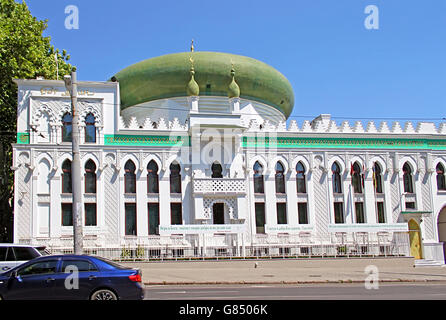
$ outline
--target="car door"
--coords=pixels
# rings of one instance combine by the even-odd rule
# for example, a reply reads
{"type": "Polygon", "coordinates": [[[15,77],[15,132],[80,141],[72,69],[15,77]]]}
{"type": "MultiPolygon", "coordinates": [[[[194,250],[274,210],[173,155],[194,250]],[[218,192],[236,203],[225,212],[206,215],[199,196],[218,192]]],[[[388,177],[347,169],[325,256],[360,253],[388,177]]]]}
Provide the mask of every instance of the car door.
{"type": "Polygon", "coordinates": [[[57,279],[55,288],[57,296],[65,300],[88,299],[93,289],[97,287],[100,279],[100,273],[96,265],[89,260],[80,258],[63,257],[61,263],[61,277],[57,279]]]}
{"type": "Polygon", "coordinates": [[[28,263],[14,273],[15,275],[10,278],[10,282],[8,284],[8,291],[6,297],[8,299],[19,299],[32,300],[36,299],[41,300],[54,299],[54,289],[59,259],[50,259],[40,260],[33,263],[28,263]]]}

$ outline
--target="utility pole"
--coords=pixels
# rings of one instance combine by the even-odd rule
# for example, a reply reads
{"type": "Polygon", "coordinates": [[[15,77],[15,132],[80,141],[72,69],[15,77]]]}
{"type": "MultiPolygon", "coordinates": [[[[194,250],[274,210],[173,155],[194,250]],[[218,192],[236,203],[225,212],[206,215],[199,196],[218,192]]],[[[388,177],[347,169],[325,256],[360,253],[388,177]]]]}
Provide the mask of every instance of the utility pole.
{"type": "Polygon", "coordinates": [[[80,147],[79,148],[80,138],[79,127],[78,125],[79,117],[76,110],[77,100],[77,82],[76,69],[74,68],[70,75],[65,75],[64,78],[65,86],[69,92],[71,97],[72,111],[72,162],[71,166],[72,182],[72,205],[73,227],[74,254],[83,254],[83,241],[82,218],[83,209],[81,184],[80,147]]]}

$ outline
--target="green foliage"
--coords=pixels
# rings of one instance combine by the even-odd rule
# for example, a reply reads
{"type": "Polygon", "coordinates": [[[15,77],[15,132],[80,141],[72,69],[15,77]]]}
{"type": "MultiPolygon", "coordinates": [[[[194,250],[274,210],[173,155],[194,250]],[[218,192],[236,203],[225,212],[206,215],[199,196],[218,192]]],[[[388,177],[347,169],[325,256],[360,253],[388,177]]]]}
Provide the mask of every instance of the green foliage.
{"type": "Polygon", "coordinates": [[[72,67],[67,61],[71,58],[64,49],[61,54],[50,42],[50,37],[44,37],[43,33],[47,26],[47,20],[41,21],[32,16],[25,2],[19,4],[13,0],[0,0],[0,132],[0,241],[12,241],[12,219],[13,173],[10,169],[12,162],[12,150],[11,143],[15,143],[17,116],[17,87],[12,79],[33,79],[38,76],[42,76],[47,79],[56,79],[56,68],[55,53],[58,57],[59,69],[59,79],[70,72],[72,67]]]}

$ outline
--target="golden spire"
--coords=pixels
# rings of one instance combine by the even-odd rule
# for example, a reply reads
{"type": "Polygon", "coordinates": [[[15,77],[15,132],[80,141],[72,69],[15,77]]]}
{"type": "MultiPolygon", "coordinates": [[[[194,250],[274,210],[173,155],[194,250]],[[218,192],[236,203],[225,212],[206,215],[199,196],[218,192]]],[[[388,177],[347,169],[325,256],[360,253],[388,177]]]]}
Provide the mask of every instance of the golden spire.
{"type": "Polygon", "coordinates": [[[232,80],[228,88],[228,97],[231,98],[236,98],[240,97],[240,89],[236,81],[235,80],[235,71],[234,62],[231,58],[231,74],[232,80]]]}
{"type": "Polygon", "coordinates": [[[193,43],[194,45],[194,41],[192,38],[191,45],[191,49],[190,47],[191,52],[194,52],[194,47],[193,43]]]}
{"type": "Polygon", "coordinates": [[[198,96],[199,94],[199,87],[195,79],[194,78],[195,71],[194,68],[194,61],[191,55],[189,60],[191,64],[190,71],[190,75],[191,77],[189,82],[186,88],[187,95],[190,96],[198,96]]]}

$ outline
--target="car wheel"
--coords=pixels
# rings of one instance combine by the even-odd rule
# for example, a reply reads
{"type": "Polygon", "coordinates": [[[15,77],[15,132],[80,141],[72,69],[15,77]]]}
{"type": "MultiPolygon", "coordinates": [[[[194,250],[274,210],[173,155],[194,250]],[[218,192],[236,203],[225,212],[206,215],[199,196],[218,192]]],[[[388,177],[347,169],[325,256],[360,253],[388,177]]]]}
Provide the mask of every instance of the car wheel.
{"type": "Polygon", "coordinates": [[[94,292],[91,297],[91,300],[118,300],[117,295],[112,291],[108,289],[101,289],[94,292]]]}

